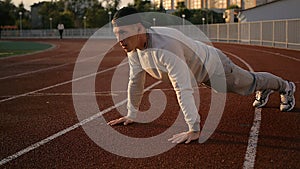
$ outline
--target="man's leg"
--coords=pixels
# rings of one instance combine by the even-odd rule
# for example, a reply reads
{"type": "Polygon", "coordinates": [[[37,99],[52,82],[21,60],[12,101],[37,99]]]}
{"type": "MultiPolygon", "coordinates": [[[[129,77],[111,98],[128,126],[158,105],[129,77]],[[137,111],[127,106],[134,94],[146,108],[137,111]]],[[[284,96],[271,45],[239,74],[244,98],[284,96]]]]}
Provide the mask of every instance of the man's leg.
{"type": "MultiPolygon", "coordinates": [[[[281,99],[280,110],[283,111],[288,111],[292,110],[295,104],[294,91],[295,93],[296,88],[294,83],[286,81],[281,78],[270,73],[264,72],[251,72],[247,71],[236,65],[223,53],[219,50],[215,50],[217,51],[223,65],[225,75],[215,75],[212,77],[210,77],[210,80],[215,79],[215,81],[222,78],[225,76],[226,80],[227,88],[227,92],[231,92],[242,95],[247,95],[257,92],[256,99],[253,104],[256,107],[263,107],[267,102],[270,94],[274,91],[278,91],[281,95],[281,99]]],[[[210,85],[209,82],[204,84],[210,85]]]]}
{"type": "Polygon", "coordinates": [[[59,30],[60,38],[61,40],[62,38],[62,30],[59,30]]]}
{"type": "Polygon", "coordinates": [[[295,101],[294,94],[296,87],[294,83],[293,82],[289,82],[281,78],[270,73],[264,72],[256,72],[254,74],[256,78],[256,91],[257,91],[256,95],[256,99],[253,104],[253,106],[258,107],[263,107],[267,102],[270,94],[274,91],[278,91],[280,94],[281,99],[280,110],[283,111],[288,111],[292,110],[295,105],[295,101]]]}
{"type": "Polygon", "coordinates": [[[288,111],[292,110],[295,105],[295,101],[294,94],[296,87],[294,83],[286,81],[281,78],[270,73],[264,72],[250,72],[243,69],[235,65],[231,74],[227,75],[227,83],[229,92],[237,93],[242,95],[246,95],[251,94],[256,91],[256,98],[252,106],[258,107],[262,107],[266,105],[270,94],[274,91],[279,92],[281,97],[280,110],[283,111],[288,111]],[[251,79],[250,74],[252,77],[251,79]]]}
{"type": "Polygon", "coordinates": [[[270,73],[264,72],[256,72],[252,74],[254,74],[256,78],[256,91],[262,91],[267,89],[280,92],[280,93],[284,92],[287,86],[287,82],[281,78],[270,73]]]}

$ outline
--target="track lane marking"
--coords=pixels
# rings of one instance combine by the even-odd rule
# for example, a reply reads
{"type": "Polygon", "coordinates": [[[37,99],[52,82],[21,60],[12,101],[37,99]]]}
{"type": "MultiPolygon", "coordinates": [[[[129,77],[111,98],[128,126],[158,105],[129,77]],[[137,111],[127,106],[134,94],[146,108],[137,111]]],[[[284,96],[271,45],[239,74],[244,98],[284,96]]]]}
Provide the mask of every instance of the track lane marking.
{"type": "MultiPolygon", "coordinates": [[[[39,61],[43,61],[47,59],[50,59],[54,57],[58,57],[68,54],[66,53],[62,53],[60,54],[49,56],[44,57],[40,58],[33,58],[29,60],[27,60],[20,62],[14,62],[10,64],[6,64],[1,66],[2,68],[6,68],[14,66],[21,65],[29,63],[31,63],[39,61]]],[[[55,50],[60,49],[58,48],[54,49],[52,50],[55,50]]],[[[72,52],[72,54],[75,53],[77,52],[72,52]]]]}
{"type": "Polygon", "coordinates": [[[255,164],[256,153],[257,149],[259,132],[261,123],[261,108],[255,108],[255,112],[253,124],[251,128],[249,137],[248,144],[245,156],[243,165],[243,169],[253,169],[255,164]]]}
{"type": "MultiPolygon", "coordinates": [[[[88,93],[84,92],[80,93],[63,93],[65,92],[59,93],[60,92],[56,93],[40,92],[39,92],[32,94],[27,95],[28,97],[33,96],[31,97],[48,96],[70,96],[74,95],[81,96],[102,96],[117,95],[127,93],[127,91],[126,90],[122,91],[121,90],[119,91],[103,91],[92,93],[88,93]]],[[[174,91],[174,89],[172,88],[164,88],[160,89],[152,89],[148,91],[154,91],[158,90],[165,91],[174,91]]],[[[194,89],[209,89],[205,86],[200,86],[198,87],[194,87],[194,89]]],[[[6,97],[12,97],[15,95],[7,95],[5,96],[0,96],[1,97],[5,98],[6,97]]]]}
{"type": "MultiPolygon", "coordinates": [[[[300,62],[300,59],[298,58],[293,57],[283,54],[277,52],[273,52],[259,49],[255,49],[251,48],[251,45],[242,45],[245,46],[246,49],[254,51],[267,53],[270,54],[279,56],[289,59],[299,62],[300,62]]],[[[237,46],[232,45],[232,46],[237,48],[237,46]]],[[[281,48],[277,48],[275,49],[279,49],[281,48]]],[[[263,45],[262,47],[264,47],[263,45]]],[[[289,50],[288,48],[287,50],[289,50]]]]}
{"type": "MultiPolygon", "coordinates": [[[[97,55],[78,61],[76,60],[72,62],[68,63],[66,63],[50,67],[43,68],[36,70],[34,70],[17,74],[10,75],[2,77],[0,77],[0,80],[2,80],[10,78],[22,76],[26,75],[40,72],[57,68],[62,67],[73,64],[77,62],[81,62],[85,60],[93,59],[93,58],[97,57],[97,55]]],[[[49,59],[49,58],[61,56],[74,54],[78,52],[73,52],[68,54],[68,53],[59,54],[54,56],[52,56],[45,58],[39,58],[31,60],[18,63],[13,63],[7,66],[5,65],[2,67],[10,67],[11,65],[15,66],[16,65],[24,64],[38,61],[43,60],[49,59]]]]}
{"type": "MultiPolygon", "coordinates": [[[[0,161],[0,166],[5,164],[27,153],[49,142],[81,126],[93,120],[114,109],[126,103],[128,99],[124,99],[124,100],[104,110],[99,112],[96,114],[77,123],[71,126],[52,135],[44,139],[29,146],[24,149],[19,151],[16,153],[5,158],[0,161]]],[[[155,86],[161,83],[161,81],[159,81],[147,87],[144,91],[145,92],[149,90],[155,86]]]]}
{"type": "MultiPolygon", "coordinates": [[[[246,153],[244,158],[243,169],[253,169],[255,164],[256,153],[257,149],[259,132],[261,123],[261,108],[255,108],[255,111],[253,123],[251,128],[250,131],[247,148],[246,153]]],[[[250,72],[254,72],[253,68],[249,65],[246,61],[234,54],[229,52],[223,51],[225,53],[234,57],[240,61],[247,66],[250,71],[250,72]]]]}
{"type": "Polygon", "coordinates": [[[74,64],[74,63],[78,63],[83,62],[88,60],[93,59],[98,56],[94,56],[92,57],[88,57],[90,58],[83,59],[79,61],[76,60],[72,62],[68,63],[66,63],[54,66],[44,68],[36,70],[26,72],[12,75],[7,76],[3,77],[0,77],[0,80],[2,80],[10,78],[22,76],[36,73],[49,70],[54,69],[61,67],[62,67],[74,64]]]}
{"type": "MultiPolygon", "coordinates": [[[[69,132],[90,121],[96,118],[96,115],[101,116],[102,114],[106,113],[105,109],[104,111],[100,112],[97,114],[89,118],[78,123],[66,129],[61,131],[61,135],[58,135],[57,133],[39,142],[32,145],[33,146],[26,147],[28,148],[25,152],[25,149],[18,152],[13,155],[1,160],[0,165],[2,165],[22,155],[30,151],[39,147],[44,144],[45,144],[54,139],[69,132]],[[10,160],[5,162],[4,159],[8,160],[10,160]],[[88,119],[92,119],[90,120],[88,122],[88,119]],[[98,114],[100,113],[100,115],[98,115],[98,114]]],[[[255,119],[252,126],[250,133],[250,138],[255,142],[251,142],[250,144],[250,140],[249,138],[249,141],[247,151],[248,153],[248,148],[253,149],[255,150],[254,155],[256,154],[256,149],[258,137],[258,135],[261,119],[261,109],[257,109],[256,108],[257,112],[255,112],[255,119]],[[255,129],[252,130],[252,128],[253,128],[255,129]]],[[[120,102],[116,105],[111,107],[107,109],[106,108],[107,112],[115,108],[111,108],[117,106],[120,106],[119,103],[122,105],[124,100],[121,102],[120,102]]],[[[253,151],[249,151],[251,156],[252,153],[253,155],[253,151]]],[[[233,56],[234,54],[227,52],[233,56]]],[[[247,154],[246,153],[245,159],[247,158],[247,154]]],[[[253,163],[253,167],[254,165],[254,161],[252,161],[253,163]]],[[[250,65],[245,62],[246,64],[250,66],[250,65]]],[[[254,158],[251,158],[255,160],[255,155],[254,158]]],[[[245,162],[244,164],[244,169],[245,167],[245,162]]],[[[238,58],[239,60],[242,58],[238,58]]],[[[52,87],[56,87],[55,85],[52,87]]]]}
{"type": "Polygon", "coordinates": [[[36,93],[42,91],[50,89],[56,87],[60,86],[73,82],[77,81],[94,76],[98,74],[106,72],[114,69],[118,67],[118,66],[122,66],[128,63],[129,62],[126,62],[122,63],[118,65],[101,71],[91,74],[83,76],[78,78],[63,82],[55,84],[56,85],[53,85],[39,89],[29,92],[17,95],[4,99],[0,100],[0,104],[1,103],[12,100],[25,96],[36,93]]]}

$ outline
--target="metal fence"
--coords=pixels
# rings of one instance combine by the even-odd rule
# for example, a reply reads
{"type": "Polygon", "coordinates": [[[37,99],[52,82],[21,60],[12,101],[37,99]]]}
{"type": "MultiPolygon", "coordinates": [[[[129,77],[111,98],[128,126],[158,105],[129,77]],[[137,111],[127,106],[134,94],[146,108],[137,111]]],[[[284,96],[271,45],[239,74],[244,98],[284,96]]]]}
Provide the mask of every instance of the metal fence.
{"type": "Polygon", "coordinates": [[[265,46],[269,46],[285,48],[296,49],[300,50],[300,19],[293,19],[289,20],[285,20],[265,21],[256,22],[236,23],[223,24],[201,25],[200,29],[204,31],[211,41],[224,42],[230,42],[248,44],[260,45],[265,46]]]}
{"type": "MultiPolygon", "coordinates": [[[[269,21],[251,22],[239,23],[217,24],[208,24],[196,25],[211,41],[216,42],[222,42],[237,43],[259,45],[295,49],[300,50],[300,17],[299,19],[281,20],[269,21]]],[[[58,38],[60,33],[55,29],[50,30],[2,30],[2,38],[8,39],[11,38],[58,38]]],[[[100,29],[64,29],[64,38],[88,38],[92,36],[96,37],[109,38],[114,38],[113,34],[110,27],[104,27],[100,29]]],[[[190,30],[190,25],[181,25],[176,27],[181,29],[190,30]]]]}
{"type": "MultiPolygon", "coordinates": [[[[2,30],[2,37],[3,39],[7,39],[24,38],[22,39],[31,38],[59,38],[59,34],[58,30],[54,29],[43,29],[39,30],[2,30]]],[[[65,29],[63,33],[63,37],[66,38],[88,38],[96,33],[100,29],[94,28],[96,29],[65,29]]],[[[110,34],[110,33],[106,34],[107,35],[104,34],[102,35],[103,37],[110,34]]],[[[109,32],[109,29],[106,29],[107,32],[109,32]]]]}

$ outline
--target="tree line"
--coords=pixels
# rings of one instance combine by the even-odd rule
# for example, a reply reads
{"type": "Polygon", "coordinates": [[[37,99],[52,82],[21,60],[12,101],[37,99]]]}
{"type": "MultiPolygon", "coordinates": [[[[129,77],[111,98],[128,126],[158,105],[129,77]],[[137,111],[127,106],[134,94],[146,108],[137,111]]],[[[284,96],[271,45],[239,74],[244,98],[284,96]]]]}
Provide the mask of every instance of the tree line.
{"type": "MultiPolygon", "coordinates": [[[[49,29],[49,24],[53,25],[53,29],[58,23],[63,23],[66,28],[98,28],[107,24],[119,7],[121,0],[101,0],[103,1],[93,0],[87,2],[90,4],[84,4],[88,1],[83,0],[75,0],[71,1],[65,0],[61,0],[57,1],[43,1],[39,9],[38,13],[41,22],[40,27],[33,27],[40,29],[49,29]]],[[[0,26],[14,25],[19,28],[22,23],[22,29],[32,29],[31,20],[32,19],[31,12],[25,9],[23,3],[21,3],[17,6],[14,5],[11,0],[0,0],[0,26]]],[[[189,21],[193,24],[222,23],[224,20],[221,14],[208,9],[204,10],[191,10],[186,8],[185,4],[178,2],[176,10],[172,14],[179,17],[185,16],[185,19],[189,21]],[[205,21],[201,19],[205,17],[205,21]]],[[[134,0],[133,3],[129,3],[128,6],[136,8],[140,12],[161,12],[166,13],[166,11],[161,4],[154,4],[147,0],[134,0]]]]}

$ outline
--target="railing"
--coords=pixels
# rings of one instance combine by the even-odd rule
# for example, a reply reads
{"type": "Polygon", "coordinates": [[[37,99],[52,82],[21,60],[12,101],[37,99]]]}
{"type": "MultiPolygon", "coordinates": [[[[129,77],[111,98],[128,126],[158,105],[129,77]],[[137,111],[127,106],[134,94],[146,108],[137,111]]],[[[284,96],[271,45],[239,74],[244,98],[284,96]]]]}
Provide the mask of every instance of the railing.
{"type": "Polygon", "coordinates": [[[223,24],[199,25],[200,29],[204,31],[211,41],[224,42],[230,42],[246,44],[252,44],[257,45],[278,47],[296,49],[300,50],[300,19],[293,19],[289,20],[264,21],[257,22],[235,23],[223,24]]]}
{"type": "MultiPolygon", "coordinates": [[[[247,44],[259,45],[295,49],[300,50],[300,17],[299,19],[281,20],[269,21],[251,22],[239,23],[217,24],[207,24],[197,25],[202,31],[211,41],[216,42],[225,42],[247,44]]],[[[8,39],[11,38],[58,38],[60,33],[55,29],[50,30],[10,30],[2,30],[2,38],[8,39]]],[[[112,31],[109,27],[103,27],[100,32],[99,29],[65,29],[63,34],[64,38],[88,38],[93,35],[97,37],[114,38],[112,31]]],[[[189,31],[191,26],[189,25],[176,26],[181,29],[183,28],[189,31]]]]}
{"type": "MultiPolygon", "coordinates": [[[[15,38],[59,38],[59,34],[58,30],[54,29],[42,29],[40,30],[21,30],[23,31],[17,30],[3,30],[2,33],[2,38],[8,39],[15,38]]],[[[94,34],[98,29],[96,28],[94,29],[65,29],[63,33],[63,37],[66,38],[88,38],[94,34]]]]}

